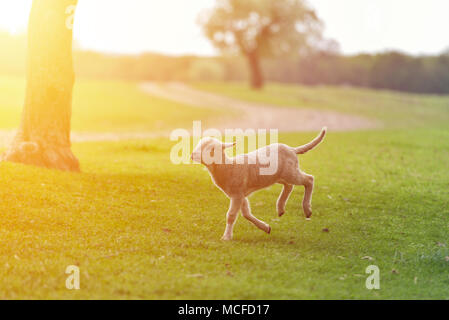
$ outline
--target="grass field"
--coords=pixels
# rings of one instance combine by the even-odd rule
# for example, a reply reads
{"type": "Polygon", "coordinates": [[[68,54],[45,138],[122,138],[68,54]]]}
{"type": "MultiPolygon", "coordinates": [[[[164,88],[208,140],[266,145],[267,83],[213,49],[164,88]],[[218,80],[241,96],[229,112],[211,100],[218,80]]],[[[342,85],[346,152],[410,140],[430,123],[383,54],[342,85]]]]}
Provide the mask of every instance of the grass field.
{"type": "MultiPolygon", "coordinates": [[[[247,99],[294,106],[293,97],[303,97],[306,107],[329,108],[375,117],[387,121],[386,129],[346,133],[330,133],[325,143],[309,154],[300,157],[302,169],[316,177],[313,220],[306,222],[299,207],[304,189],[297,187],[288,204],[286,215],[278,220],[274,205],[280,190],[279,185],[251,196],[254,214],[272,225],[272,235],[266,235],[241,218],[237,222],[232,243],[220,242],[228,200],[211,184],[209,174],[197,165],[172,165],[169,160],[170,147],[175,143],[162,138],[138,141],[76,143],[73,149],[81,161],[83,174],[71,174],[5,163],[0,163],[0,273],[0,299],[32,298],[195,299],[342,299],[449,298],[449,152],[449,97],[412,96],[388,92],[332,88],[309,89],[300,87],[271,85],[263,93],[250,93],[239,85],[197,84],[202,88],[247,99]],[[81,291],[70,291],[65,288],[66,266],[75,264],[81,267],[81,291]],[[365,268],[377,264],[381,273],[381,290],[370,291],[365,288],[365,268]],[[323,104],[316,106],[313,90],[319,90],[323,104]],[[409,98],[425,107],[407,109],[409,98]],[[354,102],[354,94],[361,98],[359,103],[354,102]]],[[[191,124],[189,120],[211,117],[212,110],[190,108],[141,94],[134,84],[115,82],[82,82],[77,87],[74,106],[74,130],[93,131],[153,130],[191,124]],[[165,125],[157,125],[160,118],[165,125]]],[[[11,80],[2,77],[0,83],[11,95],[0,93],[0,129],[15,128],[23,93],[21,79],[11,80]]],[[[317,133],[281,134],[281,142],[299,146],[317,133]]]]}
{"type": "MultiPolygon", "coordinates": [[[[137,83],[118,81],[77,80],[74,91],[72,126],[73,131],[82,132],[135,132],[164,131],[181,126],[191,126],[192,121],[198,119],[209,119],[218,115],[216,110],[213,115],[208,109],[192,106],[181,105],[177,103],[149,96],[140,90],[137,83]]],[[[20,76],[15,78],[0,76],[0,129],[14,129],[18,128],[24,98],[25,82],[20,76]]]]}

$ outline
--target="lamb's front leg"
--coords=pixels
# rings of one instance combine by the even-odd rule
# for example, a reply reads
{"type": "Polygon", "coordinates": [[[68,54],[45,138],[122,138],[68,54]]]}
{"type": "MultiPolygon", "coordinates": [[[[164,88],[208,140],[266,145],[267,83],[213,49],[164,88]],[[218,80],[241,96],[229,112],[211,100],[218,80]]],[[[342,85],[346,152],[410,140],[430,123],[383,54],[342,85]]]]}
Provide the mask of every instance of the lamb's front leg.
{"type": "Polygon", "coordinates": [[[227,213],[227,224],[226,229],[222,238],[222,240],[228,241],[232,240],[233,232],[233,228],[236,220],[244,198],[240,198],[234,197],[235,198],[231,198],[230,205],[229,209],[227,213]]]}

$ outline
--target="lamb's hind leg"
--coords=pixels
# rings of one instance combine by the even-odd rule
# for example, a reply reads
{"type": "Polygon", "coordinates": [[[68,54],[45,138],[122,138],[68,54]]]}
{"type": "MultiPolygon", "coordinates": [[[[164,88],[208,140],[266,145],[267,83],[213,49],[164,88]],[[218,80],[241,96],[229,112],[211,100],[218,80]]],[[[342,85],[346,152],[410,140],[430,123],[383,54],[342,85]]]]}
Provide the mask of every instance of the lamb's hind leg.
{"type": "Polygon", "coordinates": [[[271,232],[271,228],[269,225],[253,216],[251,212],[249,201],[245,198],[243,201],[242,206],[242,215],[248,220],[254,224],[255,226],[269,234],[271,232]]]}
{"type": "Polygon", "coordinates": [[[284,184],[283,190],[279,197],[277,201],[277,209],[279,217],[280,217],[285,213],[285,209],[286,203],[293,189],[293,185],[289,184],[284,184]]]}
{"type": "Polygon", "coordinates": [[[300,171],[296,171],[294,175],[291,178],[291,182],[296,185],[302,185],[305,187],[305,191],[302,205],[303,205],[304,214],[308,220],[311,217],[312,213],[312,197],[314,185],[314,177],[311,175],[309,175],[300,171]]]}

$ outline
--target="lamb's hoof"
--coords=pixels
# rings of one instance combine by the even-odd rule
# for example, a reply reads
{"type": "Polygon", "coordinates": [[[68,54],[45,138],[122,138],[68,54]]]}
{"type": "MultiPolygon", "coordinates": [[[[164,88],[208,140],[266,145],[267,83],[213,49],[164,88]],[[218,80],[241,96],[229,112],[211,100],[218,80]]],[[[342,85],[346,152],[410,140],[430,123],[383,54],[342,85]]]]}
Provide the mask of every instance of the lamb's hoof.
{"type": "Polygon", "coordinates": [[[281,217],[285,214],[285,211],[281,211],[283,212],[278,212],[278,216],[281,217]]]}
{"type": "Polygon", "coordinates": [[[268,226],[268,229],[267,234],[270,234],[271,232],[271,226],[268,226]]]}
{"type": "Polygon", "coordinates": [[[230,237],[224,236],[220,239],[223,241],[230,241],[233,239],[230,237]]]}
{"type": "Polygon", "coordinates": [[[304,214],[306,218],[306,219],[310,219],[312,215],[312,211],[310,207],[310,209],[308,208],[309,209],[304,209],[304,214]]]}

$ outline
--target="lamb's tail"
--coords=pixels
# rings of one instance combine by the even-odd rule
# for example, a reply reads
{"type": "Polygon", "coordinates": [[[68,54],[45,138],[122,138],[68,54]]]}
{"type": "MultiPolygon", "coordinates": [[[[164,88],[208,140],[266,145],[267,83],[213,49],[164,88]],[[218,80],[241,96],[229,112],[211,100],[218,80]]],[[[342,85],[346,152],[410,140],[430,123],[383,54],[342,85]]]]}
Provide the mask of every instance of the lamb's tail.
{"type": "Polygon", "coordinates": [[[294,148],[294,150],[296,153],[297,154],[303,154],[313,149],[319,145],[324,139],[325,136],[327,132],[327,127],[324,127],[321,132],[319,136],[318,136],[313,140],[307,144],[304,145],[296,148],[294,148]]]}

